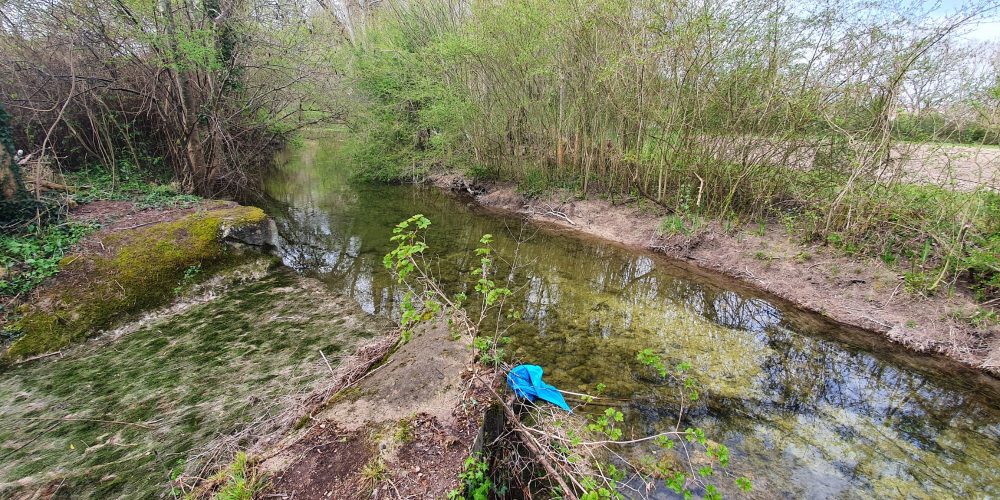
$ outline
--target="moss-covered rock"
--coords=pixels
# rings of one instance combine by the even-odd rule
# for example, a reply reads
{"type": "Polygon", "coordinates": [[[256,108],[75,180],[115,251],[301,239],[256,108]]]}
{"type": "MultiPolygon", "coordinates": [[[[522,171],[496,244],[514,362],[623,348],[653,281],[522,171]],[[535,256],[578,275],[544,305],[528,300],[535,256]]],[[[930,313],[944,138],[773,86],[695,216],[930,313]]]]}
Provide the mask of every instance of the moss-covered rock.
{"type": "MultiPolygon", "coordinates": [[[[147,309],[160,306],[173,299],[176,287],[184,282],[186,271],[194,266],[209,270],[240,261],[240,254],[225,243],[234,235],[267,233],[270,221],[261,209],[254,207],[220,205],[188,214],[175,220],[160,222],[146,226],[98,233],[87,251],[62,259],[59,278],[39,292],[39,299],[21,307],[19,318],[9,328],[19,332],[21,336],[11,344],[3,356],[9,360],[56,350],[111,326],[129,316],[147,309]]],[[[261,237],[253,240],[258,243],[265,240],[261,237]]]]}

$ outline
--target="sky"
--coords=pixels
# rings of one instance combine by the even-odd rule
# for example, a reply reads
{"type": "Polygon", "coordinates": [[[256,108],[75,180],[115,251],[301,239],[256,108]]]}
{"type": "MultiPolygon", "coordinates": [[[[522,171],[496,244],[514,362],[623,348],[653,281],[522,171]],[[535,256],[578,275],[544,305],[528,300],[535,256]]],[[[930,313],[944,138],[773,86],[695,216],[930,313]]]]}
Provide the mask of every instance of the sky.
{"type": "MultiPolygon", "coordinates": [[[[999,6],[991,21],[983,22],[971,28],[965,36],[970,39],[978,41],[1000,41],[1000,6],[999,6]]],[[[934,13],[944,16],[953,13],[969,3],[968,0],[940,0],[938,7],[934,13]]]]}
{"type": "Polygon", "coordinates": [[[984,22],[976,27],[966,35],[969,38],[981,41],[996,41],[1000,40],[1000,21],[984,22]]]}

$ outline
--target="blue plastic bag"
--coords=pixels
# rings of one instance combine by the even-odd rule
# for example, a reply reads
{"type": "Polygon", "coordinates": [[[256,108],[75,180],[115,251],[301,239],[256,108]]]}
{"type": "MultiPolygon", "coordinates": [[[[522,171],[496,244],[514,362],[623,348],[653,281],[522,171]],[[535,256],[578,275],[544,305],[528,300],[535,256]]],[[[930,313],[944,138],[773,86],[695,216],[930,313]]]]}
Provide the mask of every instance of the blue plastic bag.
{"type": "Polygon", "coordinates": [[[537,399],[541,399],[557,405],[567,411],[571,411],[563,396],[555,387],[548,384],[542,380],[543,370],[539,365],[519,365],[510,370],[507,376],[507,383],[517,397],[533,402],[537,399]]]}

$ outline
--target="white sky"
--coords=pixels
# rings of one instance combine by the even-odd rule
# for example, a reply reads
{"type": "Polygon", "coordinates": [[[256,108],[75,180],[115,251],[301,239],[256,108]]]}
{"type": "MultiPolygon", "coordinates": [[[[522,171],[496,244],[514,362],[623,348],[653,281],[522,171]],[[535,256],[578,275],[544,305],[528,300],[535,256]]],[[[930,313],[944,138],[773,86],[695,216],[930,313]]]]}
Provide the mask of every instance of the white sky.
{"type": "Polygon", "coordinates": [[[976,27],[970,32],[966,36],[973,39],[983,41],[996,41],[1000,40],[1000,21],[989,22],[983,23],[976,27]]]}

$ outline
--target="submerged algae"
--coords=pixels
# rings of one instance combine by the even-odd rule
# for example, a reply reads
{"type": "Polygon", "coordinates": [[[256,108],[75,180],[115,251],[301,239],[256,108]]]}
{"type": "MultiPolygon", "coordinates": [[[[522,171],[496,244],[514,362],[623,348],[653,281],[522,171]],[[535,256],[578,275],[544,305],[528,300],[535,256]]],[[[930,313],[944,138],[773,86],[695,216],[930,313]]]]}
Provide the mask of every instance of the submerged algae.
{"type": "Polygon", "coordinates": [[[160,222],[146,226],[98,233],[90,251],[64,258],[60,264],[61,274],[53,284],[40,291],[40,298],[21,308],[21,317],[8,327],[22,334],[3,355],[8,359],[16,359],[56,350],[94,334],[137,312],[164,304],[173,298],[175,287],[183,281],[185,270],[192,266],[212,267],[235,262],[221,235],[235,228],[258,226],[266,221],[266,215],[259,207],[223,206],[198,211],[172,221],[160,222]]]}
{"type": "Polygon", "coordinates": [[[563,389],[593,394],[599,385],[624,414],[629,438],[671,429],[678,423],[676,389],[636,361],[636,352],[650,347],[671,364],[688,360],[702,385],[698,401],[690,407],[680,425],[703,427],[708,435],[731,448],[734,465],[754,480],[754,492],[759,497],[792,497],[905,496],[1000,496],[990,471],[1000,468],[1000,384],[981,373],[937,358],[913,354],[869,334],[845,328],[730,283],[687,273],[676,262],[583,237],[523,225],[520,220],[482,213],[464,200],[421,187],[353,185],[347,181],[350,165],[336,157],[336,140],[308,143],[271,177],[267,190],[278,200],[270,210],[284,242],[280,254],[286,264],[316,274],[337,290],[352,296],[368,311],[387,316],[398,315],[403,292],[382,267],[393,225],[419,212],[434,222],[427,234],[428,257],[440,262],[432,270],[448,291],[473,295],[466,272],[479,264],[472,251],[484,233],[495,234],[498,262],[518,262],[515,269],[502,268],[497,276],[510,277],[515,293],[506,303],[522,318],[510,329],[512,361],[543,365],[547,381],[563,389]]]}
{"type": "MultiPolygon", "coordinates": [[[[357,310],[350,300],[331,294],[318,282],[279,270],[257,282],[235,286],[214,299],[157,321],[152,321],[117,339],[98,338],[74,347],[66,357],[41,360],[8,369],[0,379],[0,458],[0,498],[56,489],[75,498],[153,498],[168,491],[170,480],[183,470],[191,458],[212,447],[214,440],[238,437],[248,426],[294,407],[302,396],[327,384],[328,368],[317,352],[322,349],[332,366],[362,341],[382,332],[383,325],[357,310]]],[[[230,444],[247,447],[244,441],[230,444]]]]}

